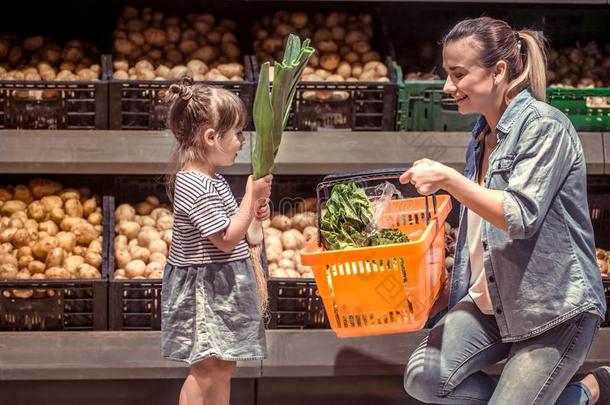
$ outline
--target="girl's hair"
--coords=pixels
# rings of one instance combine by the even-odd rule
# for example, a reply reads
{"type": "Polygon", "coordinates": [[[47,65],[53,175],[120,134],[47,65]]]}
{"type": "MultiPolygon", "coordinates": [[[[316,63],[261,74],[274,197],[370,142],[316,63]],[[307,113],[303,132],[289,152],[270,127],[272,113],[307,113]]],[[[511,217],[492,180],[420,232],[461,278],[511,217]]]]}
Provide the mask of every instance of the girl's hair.
{"type": "Polygon", "coordinates": [[[452,28],[442,41],[443,46],[450,42],[462,39],[472,38],[483,66],[487,68],[492,68],[501,60],[507,61],[509,85],[506,97],[507,103],[523,89],[529,88],[537,100],[544,101],[546,94],[546,47],[547,41],[541,32],[526,29],[514,32],[506,22],[488,17],[479,18],[462,20],[452,28]]]}
{"type": "Polygon", "coordinates": [[[193,84],[192,79],[186,77],[179,83],[173,84],[169,87],[166,98],[169,103],[168,127],[176,138],[177,145],[170,162],[172,166],[167,181],[167,190],[169,198],[173,203],[173,193],[176,173],[188,162],[201,162],[206,160],[202,135],[205,130],[212,128],[219,137],[223,137],[226,133],[233,129],[241,130],[246,125],[247,115],[243,102],[233,93],[225,89],[207,86],[202,84],[193,84]]]}

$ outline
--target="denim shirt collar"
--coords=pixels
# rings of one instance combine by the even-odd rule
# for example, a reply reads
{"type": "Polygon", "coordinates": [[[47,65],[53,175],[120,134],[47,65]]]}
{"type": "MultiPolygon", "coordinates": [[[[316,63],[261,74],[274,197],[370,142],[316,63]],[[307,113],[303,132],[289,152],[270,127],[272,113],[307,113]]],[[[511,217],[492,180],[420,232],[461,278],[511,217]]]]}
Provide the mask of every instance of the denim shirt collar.
{"type": "MultiPolygon", "coordinates": [[[[510,131],[515,121],[520,117],[523,112],[534,100],[529,90],[525,89],[520,92],[510,103],[498,122],[496,129],[501,135],[506,136],[510,131]]],[[[472,134],[475,139],[481,131],[487,124],[485,117],[480,115],[473,128],[472,134]]]]}

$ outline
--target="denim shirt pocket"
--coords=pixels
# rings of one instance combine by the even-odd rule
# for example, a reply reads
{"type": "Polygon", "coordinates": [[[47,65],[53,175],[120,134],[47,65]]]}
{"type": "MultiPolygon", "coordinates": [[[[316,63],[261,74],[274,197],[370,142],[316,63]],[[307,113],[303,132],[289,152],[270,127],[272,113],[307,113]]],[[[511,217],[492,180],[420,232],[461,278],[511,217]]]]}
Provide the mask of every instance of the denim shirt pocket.
{"type": "Polygon", "coordinates": [[[514,165],[515,155],[509,154],[500,157],[491,162],[488,171],[488,180],[487,184],[490,188],[503,190],[508,186],[509,178],[514,165]]]}

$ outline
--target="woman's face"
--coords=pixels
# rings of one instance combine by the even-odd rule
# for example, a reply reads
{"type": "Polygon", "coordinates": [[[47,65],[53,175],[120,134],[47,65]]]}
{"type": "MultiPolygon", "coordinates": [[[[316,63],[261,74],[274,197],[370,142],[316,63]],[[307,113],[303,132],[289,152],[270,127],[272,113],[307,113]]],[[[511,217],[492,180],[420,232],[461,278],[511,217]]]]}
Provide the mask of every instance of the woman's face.
{"type": "Polygon", "coordinates": [[[216,139],[216,148],[218,153],[215,154],[217,158],[215,162],[217,166],[229,166],[233,165],[237,156],[245,144],[245,137],[241,128],[233,128],[222,137],[216,139]]]}
{"type": "Polygon", "coordinates": [[[496,105],[497,96],[494,84],[494,69],[486,68],[482,66],[478,53],[472,38],[466,38],[446,43],[443,50],[443,66],[448,75],[444,88],[445,92],[453,96],[458,106],[459,112],[463,114],[476,113],[483,114],[492,107],[496,105]]]}

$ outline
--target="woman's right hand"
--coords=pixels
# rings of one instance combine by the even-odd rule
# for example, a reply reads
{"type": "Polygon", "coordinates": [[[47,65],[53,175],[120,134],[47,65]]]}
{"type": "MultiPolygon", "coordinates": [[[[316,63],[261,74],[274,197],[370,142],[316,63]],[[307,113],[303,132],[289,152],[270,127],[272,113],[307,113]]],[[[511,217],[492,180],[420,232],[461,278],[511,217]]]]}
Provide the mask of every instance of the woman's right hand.
{"type": "Polygon", "coordinates": [[[271,189],[273,176],[270,174],[258,180],[254,180],[253,176],[249,176],[248,180],[247,189],[252,193],[252,197],[254,201],[266,200],[270,197],[271,193],[271,189]]]}

